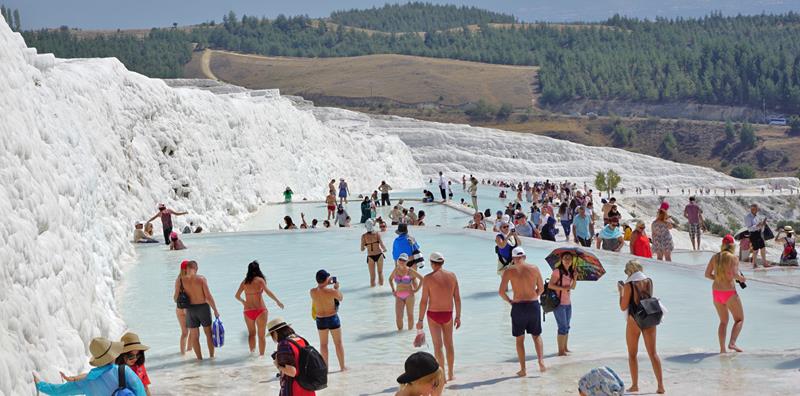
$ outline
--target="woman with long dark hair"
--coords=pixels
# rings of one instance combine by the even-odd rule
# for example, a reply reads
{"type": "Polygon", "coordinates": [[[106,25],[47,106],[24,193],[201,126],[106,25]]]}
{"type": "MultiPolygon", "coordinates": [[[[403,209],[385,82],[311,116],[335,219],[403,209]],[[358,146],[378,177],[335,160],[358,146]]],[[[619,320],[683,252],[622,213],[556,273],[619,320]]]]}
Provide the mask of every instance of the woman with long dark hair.
{"type": "Polygon", "coordinates": [[[300,348],[305,348],[309,343],[303,338],[296,334],[294,330],[281,318],[277,317],[270,321],[268,327],[271,338],[277,345],[277,349],[272,355],[274,366],[279,370],[280,384],[280,395],[307,396],[314,396],[316,392],[304,389],[295,379],[300,373],[301,368],[300,363],[300,348]]]}
{"type": "Polygon", "coordinates": [[[244,310],[244,317],[248,331],[248,340],[251,354],[255,352],[256,342],[256,332],[258,336],[258,344],[260,356],[264,356],[266,343],[266,326],[268,318],[268,312],[262,294],[265,293],[283,310],[284,306],[271,290],[267,286],[265,278],[257,261],[253,261],[248,266],[248,270],[246,275],[234,297],[243,304],[244,310]],[[245,295],[245,299],[240,298],[243,292],[245,295]]]}
{"type": "Polygon", "coordinates": [[[569,351],[568,346],[568,338],[572,313],[571,304],[571,292],[576,286],[574,261],[575,257],[570,251],[562,254],[561,259],[553,270],[548,284],[549,288],[558,292],[560,300],[560,304],[556,308],[553,313],[556,319],[557,329],[558,356],[566,356],[569,351]]]}
{"type": "MultiPolygon", "coordinates": [[[[179,349],[182,356],[187,352],[192,350],[192,344],[188,340],[189,332],[186,323],[186,310],[183,308],[176,307],[176,316],[181,329],[181,334],[179,344],[179,349]]],[[[188,260],[183,260],[180,265],[180,271],[175,283],[181,282],[182,277],[188,275],[187,270],[188,260]]]]}

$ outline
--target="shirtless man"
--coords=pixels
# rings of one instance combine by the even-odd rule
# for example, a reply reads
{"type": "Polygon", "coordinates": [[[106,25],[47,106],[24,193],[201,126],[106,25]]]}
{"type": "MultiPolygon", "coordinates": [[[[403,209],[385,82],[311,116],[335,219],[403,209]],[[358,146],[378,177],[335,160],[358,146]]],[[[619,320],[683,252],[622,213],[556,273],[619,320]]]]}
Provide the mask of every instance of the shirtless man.
{"type": "Polygon", "coordinates": [[[199,335],[199,327],[202,326],[205,333],[210,357],[214,359],[214,345],[212,339],[211,326],[212,322],[211,315],[213,309],[214,317],[219,318],[219,313],[216,306],[215,301],[209,289],[206,278],[197,274],[198,266],[197,262],[192,260],[187,262],[186,273],[178,278],[175,283],[174,294],[174,299],[177,303],[178,296],[182,288],[189,297],[190,304],[186,309],[186,326],[189,330],[189,343],[194,351],[198,360],[202,360],[202,353],[200,348],[199,335]]]}
{"type": "Polygon", "coordinates": [[[516,347],[521,370],[516,374],[521,377],[527,376],[526,370],[525,349],[524,344],[526,332],[532,335],[537,355],[540,372],[546,371],[543,359],[543,343],[540,336],[542,331],[541,324],[541,313],[539,299],[544,287],[542,276],[538,268],[525,262],[526,255],[522,247],[515,247],[512,252],[513,263],[503,273],[499,289],[499,296],[511,305],[512,334],[516,339],[516,347]],[[509,281],[513,291],[514,299],[509,298],[507,294],[509,281]]]}
{"type": "Polygon", "coordinates": [[[325,362],[328,363],[328,334],[332,336],[341,371],[346,371],[344,350],[342,342],[341,325],[338,315],[338,308],[339,302],[343,300],[343,293],[339,290],[340,285],[337,281],[336,277],[332,277],[325,269],[317,271],[316,275],[317,287],[311,289],[310,293],[312,300],[312,306],[316,314],[316,323],[319,334],[320,342],[320,351],[325,362]],[[328,288],[329,285],[333,285],[333,288],[328,288]]]}
{"type": "Polygon", "coordinates": [[[444,368],[445,361],[442,349],[443,343],[447,353],[448,381],[454,380],[454,357],[453,330],[460,328],[461,302],[458,282],[454,273],[442,269],[444,262],[444,258],[439,252],[433,252],[430,256],[430,261],[433,272],[426,275],[422,282],[422,293],[419,311],[419,320],[416,326],[419,330],[423,329],[423,319],[427,316],[437,362],[444,368]],[[453,309],[455,305],[455,318],[453,318],[453,309]]]}
{"type": "Polygon", "coordinates": [[[334,195],[336,194],[335,183],[336,182],[335,179],[333,179],[328,183],[329,193],[334,195]]]}
{"type": "Polygon", "coordinates": [[[335,211],[337,207],[336,202],[336,198],[333,190],[331,190],[327,196],[326,198],[327,214],[327,220],[330,220],[329,221],[335,217],[335,211]]]}
{"type": "Polygon", "coordinates": [[[187,214],[189,212],[177,212],[171,209],[168,209],[165,204],[161,203],[158,206],[158,212],[152,217],[147,221],[148,224],[157,218],[160,217],[162,224],[163,233],[166,246],[170,244],[170,239],[169,237],[172,232],[173,226],[172,220],[172,216],[182,216],[187,214]]]}

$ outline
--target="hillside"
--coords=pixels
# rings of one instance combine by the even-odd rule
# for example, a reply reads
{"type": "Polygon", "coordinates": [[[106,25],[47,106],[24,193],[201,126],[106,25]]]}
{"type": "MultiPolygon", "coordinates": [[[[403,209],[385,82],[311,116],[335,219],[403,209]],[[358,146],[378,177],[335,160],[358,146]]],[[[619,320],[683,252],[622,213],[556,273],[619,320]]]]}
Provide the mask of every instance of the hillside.
{"type": "Polygon", "coordinates": [[[533,67],[494,65],[452,60],[396,55],[376,55],[347,58],[295,58],[254,56],[217,51],[206,51],[205,53],[197,52],[185,70],[186,77],[206,78],[211,77],[198,66],[206,55],[209,69],[214,76],[228,83],[254,89],[267,88],[278,88],[285,94],[302,96],[309,99],[324,99],[324,103],[350,105],[385,103],[390,106],[407,106],[426,105],[456,107],[484,99],[496,104],[509,103],[518,108],[529,108],[535,99],[533,92],[537,69],[533,67]]]}

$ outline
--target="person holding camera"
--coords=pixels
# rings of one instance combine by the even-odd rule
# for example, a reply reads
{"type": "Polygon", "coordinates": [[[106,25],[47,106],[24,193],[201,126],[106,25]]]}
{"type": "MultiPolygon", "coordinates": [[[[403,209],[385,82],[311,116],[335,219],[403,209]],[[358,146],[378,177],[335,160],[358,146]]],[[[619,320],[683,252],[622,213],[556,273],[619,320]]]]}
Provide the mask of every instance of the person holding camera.
{"type": "Polygon", "coordinates": [[[326,270],[322,269],[316,273],[317,287],[311,289],[310,294],[312,301],[312,310],[315,314],[315,318],[320,340],[320,352],[327,365],[328,361],[328,341],[329,333],[333,340],[341,371],[346,371],[344,350],[342,340],[340,319],[338,315],[338,308],[340,303],[343,299],[343,295],[336,277],[331,276],[326,270]]]}
{"type": "Polygon", "coordinates": [[[739,262],[735,254],[735,242],[733,237],[729,234],[723,238],[721,251],[713,256],[707,266],[705,273],[706,278],[713,281],[712,288],[713,303],[720,319],[718,330],[718,335],[720,347],[720,353],[726,353],[728,349],[738,352],[743,352],[736,344],[737,338],[743,327],[744,316],[742,303],[736,291],[734,281],[739,282],[743,288],[746,280],[739,270],[739,262]],[[726,334],[730,311],[734,321],[729,342],[726,350],[726,334]]]}
{"type": "Polygon", "coordinates": [[[648,276],[644,274],[642,265],[636,260],[632,260],[625,264],[624,273],[629,277],[624,281],[618,281],[619,301],[619,306],[622,311],[627,311],[626,338],[628,353],[628,359],[632,384],[626,392],[638,392],[638,355],[639,337],[643,336],[645,346],[651,362],[658,386],[656,393],[661,394],[665,393],[663,382],[661,362],[656,350],[656,343],[657,327],[653,326],[642,329],[634,318],[634,308],[644,300],[653,296],[653,282],[648,276]]]}

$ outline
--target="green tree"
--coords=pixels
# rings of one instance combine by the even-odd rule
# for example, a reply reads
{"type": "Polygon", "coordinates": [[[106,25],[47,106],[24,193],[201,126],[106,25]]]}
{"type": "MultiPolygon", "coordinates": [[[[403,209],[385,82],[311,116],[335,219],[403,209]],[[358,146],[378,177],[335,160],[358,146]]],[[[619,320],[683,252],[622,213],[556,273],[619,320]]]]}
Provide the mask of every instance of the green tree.
{"type": "Polygon", "coordinates": [[[725,137],[726,141],[731,142],[733,142],[736,138],[736,130],[733,124],[730,120],[727,120],[725,124],[725,137]]]}
{"type": "Polygon", "coordinates": [[[671,131],[668,131],[665,135],[662,141],[660,148],[661,153],[664,158],[671,159],[675,157],[677,146],[677,141],[671,131]]]}
{"type": "Polygon", "coordinates": [[[743,179],[751,179],[755,178],[755,171],[750,165],[744,164],[736,166],[732,169],[730,175],[736,178],[743,179]]]}
{"type": "Polygon", "coordinates": [[[490,120],[494,117],[498,110],[493,106],[484,100],[480,99],[477,104],[466,110],[465,113],[467,115],[473,120],[478,121],[486,121],[490,120]]]}
{"type": "Polygon", "coordinates": [[[786,131],[789,136],[800,136],[800,116],[794,116],[790,118],[789,124],[790,128],[786,131]]]}
{"type": "Polygon", "coordinates": [[[595,175],[595,177],[594,184],[598,191],[606,191],[608,190],[608,186],[605,173],[601,171],[597,171],[595,175]]]}
{"type": "Polygon", "coordinates": [[[507,103],[503,103],[499,108],[496,113],[496,118],[499,120],[507,120],[513,112],[513,108],[511,104],[507,103]]]}
{"type": "MultiPolygon", "coordinates": [[[[608,190],[614,190],[617,188],[622,180],[621,176],[617,172],[612,169],[607,171],[606,179],[606,183],[608,190]]],[[[609,191],[609,196],[611,192],[609,191]]]]}
{"type": "Polygon", "coordinates": [[[755,147],[757,142],[757,138],[755,133],[755,129],[752,125],[748,123],[744,123],[740,128],[739,134],[739,138],[741,146],[745,149],[751,149],[755,147]]]}
{"type": "Polygon", "coordinates": [[[627,147],[632,145],[636,135],[635,131],[631,128],[626,127],[620,122],[616,123],[612,131],[612,138],[613,144],[617,147],[627,147]]]}
{"type": "Polygon", "coordinates": [[[18,9],[14,9],[13,14],[14,27],[13,30],[17,32],[21,32],[21,21],[19,11],[18,9]]]}

